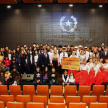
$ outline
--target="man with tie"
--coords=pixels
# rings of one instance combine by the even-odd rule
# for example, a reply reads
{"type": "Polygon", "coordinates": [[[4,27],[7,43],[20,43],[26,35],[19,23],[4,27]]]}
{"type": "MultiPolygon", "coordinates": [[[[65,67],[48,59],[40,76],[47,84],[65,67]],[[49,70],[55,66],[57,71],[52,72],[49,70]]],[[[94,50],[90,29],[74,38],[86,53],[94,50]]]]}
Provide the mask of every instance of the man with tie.
{"type": "Polygon", "coordinates": [[[49,55],[48,56],[47,51],[48,50],[44,49],[42,54],[40,54],[39,59],[39,60],[41,63],[41,65],[43,69],[42,70],[47,66],[51,65],[50,64],[49,55]]]}
{"type": "Polygon", "coordinates": [[[105,46],[103,51],[101,53],[101,58],[103,58],[103,62],[105,63],[105,59],[108,59],[108,51],[107,46],[105,46]]]}

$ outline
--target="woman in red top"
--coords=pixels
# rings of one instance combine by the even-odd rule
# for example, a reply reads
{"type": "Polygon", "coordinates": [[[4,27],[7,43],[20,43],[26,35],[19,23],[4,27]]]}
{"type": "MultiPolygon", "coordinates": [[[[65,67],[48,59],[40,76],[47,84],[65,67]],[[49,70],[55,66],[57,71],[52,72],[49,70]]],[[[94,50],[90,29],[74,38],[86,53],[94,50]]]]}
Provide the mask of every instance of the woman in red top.
{"type": "Polygon", "coordinates": [[[11,61],[7,58],[9,57],[5,57],[4,63],[7,67],[7,69],[10,73],[10,69],[11,61]]]}

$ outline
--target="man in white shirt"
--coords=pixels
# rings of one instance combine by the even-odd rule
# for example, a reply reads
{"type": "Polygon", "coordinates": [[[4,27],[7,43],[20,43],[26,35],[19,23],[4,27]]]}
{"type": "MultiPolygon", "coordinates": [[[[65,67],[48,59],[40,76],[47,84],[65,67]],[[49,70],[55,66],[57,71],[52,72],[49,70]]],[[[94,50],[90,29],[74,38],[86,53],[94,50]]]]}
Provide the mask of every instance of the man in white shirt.
{"type": "Polygon", "coordinates": [[[83,50],[85,50],[86,60],[87,62],[89,58],[89,51],[87,51],[87,47],[85,45],[85,49],[83,50]]]}
{"type": "Polygon", "coordinates": [[[68,57],[68,55],[66,51],[65,47],[63,47],[62,52],[61,54],[60,52],[60,64],[62,64],[62,58],[64,57],[68,57]]]}
{"type": "Polygon", "coordinates": [[[77,46],[74,47],[76,55],[78,58],[80,55],[80,53],[77,46]]]}

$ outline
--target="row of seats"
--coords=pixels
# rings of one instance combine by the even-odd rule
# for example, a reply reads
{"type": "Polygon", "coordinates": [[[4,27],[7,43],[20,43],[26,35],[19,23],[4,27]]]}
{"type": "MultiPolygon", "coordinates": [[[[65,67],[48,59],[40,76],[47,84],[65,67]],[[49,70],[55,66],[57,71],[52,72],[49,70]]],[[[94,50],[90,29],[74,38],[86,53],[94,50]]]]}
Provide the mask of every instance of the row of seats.
{"type": "MultiPolygon", "coordinates": [[[[66,96],[66,100],[65,101],[64,96],[50,96],[50,99],[47,99],[47,96],[33,96],[33,102],[35,102],[44,103],[44,107],[45,107],[49,104],[47,103],[65,103],[67,107],[68,108],[69,108],[69,103],[74,103],[72,102],[79,103],[80,103],[80,96],[66,96]]],[[[17,102],[23,102],[24,104],[24,108],[28,107],[27,106],[27,103],[30,102],[31,102],[30,95],[17,95],[17,102]]],[[[86,103],[89,108],[91,102],[97,102],[97,96],[83,96],[83,98],[82,103],[86,103]]],[[[14,102],[14,100],[13,95],[1,95],[0,98],[0,100],[4,102],[4,106],[7,107],[7,102],[14,102]]],[[[100,96],[99,99],[99,103],[107,103],[108,105],[108,96],[100,96]]]]}
{"type": "MultiPolygon", "coordinates": [[[[24,106],[22,102],[8,102],[7,104],[7,108],[24,108],[24,106]]],[[[31,102],[29,103],[27,103],[27,108],[45,108],[43,103],[36,103],[32,102],[34,103],[31,102]]],[[[87,104],[85,103],[69,103],[69,108],[86,108],[87,104]]],[[[90,103],[90,108],[107,108],[107,103],[90,103]]],[[[65,104],[63,103],[49,103],[48,106],[48,108],[66,108],[65,104]]],[[[0,102],[0,108],[4,108],[4,106],[3,102],[0,102]]]]}
{"type": "MultiPolygon", "coordinates": [[[[63,96],[63,91],[62,86],[51,86],[50,90],[49,87],[50,86],[44,85],[38,85],[35,93],[35,87],[32,85],[23,85],[23,91],[22,93],[20,85],[10,85],[9,88],[9,92],[8,94],[7,85],[0,85],[0,95],[6,95],[11,94],[9,95],[14,95],[14,100],[16,100],[16,96],[19,95],[29,95],[31,96],[31,100],[33,100],[33,96],[36,95],[43,95],[47,96],[48,99],[49,97],[49,92],[50,94],[50,95],[63,96]]],[[[65,86],[64,97],[66,100],[66,96],[75,96],[77,95],[81,97],[80,100],[81,102],[82,100],[83,95],[95,95],[97,96],[97,100],[99,100],[99,96],[102,95],[104,95],[104,91],[105,87],[104,85],[95,85],[94,84],[93,89],[91,93],[91,86],[79,86],[79,90],[77,93],[77,86],[65,86]]],[[[107,88],[105,95],[108,95],[108,85],[107,88]]]]}

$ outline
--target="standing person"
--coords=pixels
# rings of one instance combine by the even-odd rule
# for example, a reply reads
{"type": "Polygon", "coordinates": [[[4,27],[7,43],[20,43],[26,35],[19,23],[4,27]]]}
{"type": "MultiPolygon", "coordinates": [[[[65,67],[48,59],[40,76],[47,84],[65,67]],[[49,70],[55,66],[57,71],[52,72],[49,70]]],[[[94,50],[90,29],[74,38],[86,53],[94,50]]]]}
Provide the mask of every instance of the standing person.
{"type": "Polygon", "coordinates": [[[57,77],[57,72],[56,72],[54,67],[52,67],[52,70],[49,77],[50,77],[50,85],[57,85],[58,84],[57,77]]]}
{"type": "Polygon", "coordinates": [[[94,49],[94,50],[91,57],[93,62],[98,61],[99,63],[100,56],[99,58],[99,54],[97,50],[98,49],[94,49]]]}
{"type": "Polygon", "coordinates": [[[71,53],[70,45],[68,45],[67,49],[66,53],[67,51],[68,57],[70,57],[71,53]]]}
{"type": "Polygon", "coordinates": [[[62,69],[62,61],[63,57],[68,57],[68,55],[66,51],[65,47],[62,48],[62,53],[60,53],[60,66],[59,67],[60,77],[62,77],[62,73],[64,72],[64,69],[62,69]]]}
{"type": "Polygon", "coordinates": [[[62,82],[63,88],[64,90],[65,85],[69,85],[69,75],[67,74],[67,70],[65,70],[63,75],[62,76],[63,84],[62,82]]]}
{"type": "Polygon", "coordinates": [[[19,69],[20,75],[24,74],[25,70],[25,55],[23,50],[22,50],[19,56],[19,60],[18,61],[19,65],[19,69]]]}
{"type": "Polygon", "coordinates": [[[104,49],[101,53],[101,58],[103,58],[103,62],[105,63],[105,60],[108,59],[108,50],[106,46],[105,47],[104,49]]]}
{"type": "Polygon", "coordinates": [[[101,51],[105,51],[104,50],[105,45],[102,41],[101,46],[101,51]]]}
{"type": "Polygon", "coordinates": [[[48,67],[45,67],[45,70],[43,72],[43,83],[44,85],[49,82],[49,78],[50,72],[48,69],[48,67]]]}
{"type": "Polygon", "coordinates": [[[70,55],[70,57],[75,58],[77,58],[77,54],[76,56],[75,51],[74,52],[73,50],[72,55],[70,55]]]}
{"type": "Polygon", "coordinates": [[[36,49],[34,56],[34,70],[36,70],[38,59],[38,51],[36,49]]]}
{"type": "Polygon", "coordinates": [[[32,51],[30,49],[28,57],[28,62],[31,74],[32,73],[34,72],[34,57],[32,51]]]}
{"type": "Polygon", "coordinates": [[[60,63],[60,58],[58,52],[57,54],[57,49],[54,49],[53,53],[51,57],[51,61],[50,61],[52,65],[53,68],[54,66],[57,72],[58,70],[58,66],[60,63]]]}
{"type": "Polygon", "coordinates": [[[44,49],[42,54],[39,55],[39,57],[41,64],[41,65],[43,71],[45,67],[50,65],[49,54],[48,56],[47,51],[48,50],[44,49]]]}
{"type": "Polygon", "coordinates": [[[42,72],[41,72],[39,67],[37,67],[36,70],[36,72],[34,72],[34,80],[33,84],[42,84],[42,72]]]}
{"type": "Polygon", "coordinates": [[[80,55],[80,53],[77,46],[75,46],[74,49],[77,57],[81,56],[80,55]]]}
{"type": "Polygon", "coordinates": [[[8,51],[8,58],[11,62],[12,58],[12,54],[10,48],[8,51]]]}
{"type": "Polygon", "coordinates": [[[3,62],[4,58],[0,50],[0,64],[3,62]]]}
{"type": "Polygon", "coordinates": [[[8,46],[5,46],[4,57],[7,57],[8,55],[8,46]]]}
{"type": "Polygon", "coordinates": [[[82,50],[80,54],[80,62],[82,65],[83,61],[87,60],[86,59],[86,55],[84,54],[84,50],[82,50]]]}
{"type": "Polygon", "coordinates": [[[87,51],[87,47],[86,46],[84,50],[85,50],[86,61],[90,60],[89,59],[89,51],[87,51]]]}

